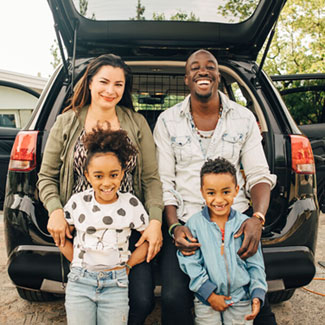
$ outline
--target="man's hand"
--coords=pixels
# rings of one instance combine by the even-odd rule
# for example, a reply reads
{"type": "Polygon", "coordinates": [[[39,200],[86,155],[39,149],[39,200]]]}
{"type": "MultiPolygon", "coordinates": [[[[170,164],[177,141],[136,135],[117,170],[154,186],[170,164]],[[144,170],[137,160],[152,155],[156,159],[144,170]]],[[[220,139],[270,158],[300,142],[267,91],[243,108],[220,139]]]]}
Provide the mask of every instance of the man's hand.
{"type": "Polygon", "coordinates": [[[201,245],[197,241],[197,239],[192,236],[191,232],[188,227],[184,226],[178,226],[174,228],[174,232],[175,246],[180,250],[182,254],[186,256],[195,254],[195,250],[199,248],[201,245]]]}
{"type": "Polygon", "coordinates": [[[248,315],[245,316],[245,320],[251,320],[255,319],[260,310],[260,300],[258,298],[254,298],[252,302],[252,313],[248,315]]]}
{"type": "Polygon", "coordinates": [[[251,217],[243,222],[240,228],[237,232],[234,237],[237,238],[241,236],[244,232],[244,239],[241,247],[237,253],[240,257],[240,258],[244,260],[254,255],[257,251],[259,244],[262,232],[262,224],[259,219],[255,217],[251,217]]]}
{"type": "Polygon", "coordinates": [[[232,304],[228,304],[224,301],[226,300],[230,300],[232,298],[230,297],[225,296],[221,295],[218,295],[213,292],[208,298],[207,300],[210,304],[213,309],[220,312],[224,311],[232,304]]]}

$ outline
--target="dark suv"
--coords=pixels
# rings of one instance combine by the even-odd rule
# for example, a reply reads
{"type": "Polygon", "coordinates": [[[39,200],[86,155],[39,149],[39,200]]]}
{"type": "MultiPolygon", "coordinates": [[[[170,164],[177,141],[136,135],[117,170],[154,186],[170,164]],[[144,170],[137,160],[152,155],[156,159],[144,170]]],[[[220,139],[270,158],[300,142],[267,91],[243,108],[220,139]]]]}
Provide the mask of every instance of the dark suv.
{"type": "MultiPolygon", "coordinates": [[[[296,288],[309,284],[315,273],[314,258],[319,211],[316,193],[316,181],[314,160],[309,140],[301,132],[295,123],[271,80],[255,62],[257,55],[269,33],[274,26],[285,0],[261,0],[250,18],[243,22],[230,24],[217,22],[149,20],[104,20],[97,15],[97,20],[84,18],[76,9],[72,0],[48,0],[54,19],[59,43],[63,57],[63,65],[56,70],[43,92],[29,123],[16,137],[10,159],[4,208],[5,233],[8,256],[8,272],[21,297],[30,300],[47,300],[59,293],[63,293],[69,267],[68,263],[60,254],[46,228],[48,215],[40,201],[36,184],[44,147],[50,130],[57,116],[65,106],[75,83],[84,71],[90,59],[100,54],[111,52],[122,56],[132,68],[134,76],[133,87],[133,97],[136,109],[144,115],[152,128],[160,112],[184,98],[188,92],[184,84],[184,68],[186,59],[194,50],[205,47],[213,53],[219,61],[221,76],[220,89],[231,99],[245,106],[253,112],[260,126],[265,153],[272,173],[277,174],[277,183],[273,191],[262,240],[270,298],[273,302],[289,299],[296,288]]],[[[98,15],[106,13],[101,7],[98,15]]],[[[112,13],[116,8],[110,7],[112,13]]]]}

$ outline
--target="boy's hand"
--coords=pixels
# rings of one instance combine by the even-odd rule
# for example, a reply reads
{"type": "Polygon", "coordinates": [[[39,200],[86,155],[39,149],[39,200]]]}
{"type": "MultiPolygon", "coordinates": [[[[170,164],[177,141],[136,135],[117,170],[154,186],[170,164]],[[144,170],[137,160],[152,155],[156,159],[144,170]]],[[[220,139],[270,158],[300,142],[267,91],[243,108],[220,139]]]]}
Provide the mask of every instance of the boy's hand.
{"type": "Polygon", "coordinates": [[[251,320],[255,319],[255,318],[259,312],[260,310],[260,300],[257,298],[253,298],[252,305],[252,313],[248,315],[245,316],[246,321],[247,320],[251,320]]]}
{"type": "Polygon", "coordinates": [[[197,239],[193,237],[191,232],[188,227],[184,226],[176,226],[174,230],[174,235],[175,245],[181,252],[184,256],[192,255],[195,254],[195,250],[199,248],[201,245],[197,241],[197,239]]]}
{"type": "Polygon", "coordinates": [[[213,309],[220,312],[223,311],[224,311],[232,304],[228,304],[224,301],[226,300],[230,300],[232,298],[230,297],[225,296],[221,295],[218,295],[214,293],[212,293],[208,298],[207,300],[210,304],[213,309]]]}

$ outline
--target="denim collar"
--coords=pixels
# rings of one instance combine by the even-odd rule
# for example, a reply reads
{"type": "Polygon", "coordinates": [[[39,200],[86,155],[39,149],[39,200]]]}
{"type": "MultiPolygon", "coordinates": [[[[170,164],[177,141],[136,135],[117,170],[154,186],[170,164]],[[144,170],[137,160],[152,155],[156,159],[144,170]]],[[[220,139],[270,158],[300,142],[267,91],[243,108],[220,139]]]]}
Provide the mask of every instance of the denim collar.
{"type": "MultiPolygon", "coordinates": [[[[205,205],[201,212],[205,219],[207,219],[210,223],[211,221],[209,213],[208,207],[205,205]]],[[[233,219],[234,217],[235,219],[236,212],[235,210],[231,208],[229,216],[227,221],[229,221],[233,219]]]]}

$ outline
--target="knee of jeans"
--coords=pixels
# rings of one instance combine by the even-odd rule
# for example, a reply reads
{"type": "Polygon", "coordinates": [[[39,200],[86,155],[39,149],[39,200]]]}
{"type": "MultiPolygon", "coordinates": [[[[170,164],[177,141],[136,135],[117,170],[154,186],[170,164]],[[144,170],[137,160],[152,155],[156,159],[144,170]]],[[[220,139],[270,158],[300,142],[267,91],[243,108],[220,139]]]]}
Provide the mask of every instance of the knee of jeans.
{"type": "Polygon", "coordinates": [[[146,315],[150,314],[153,310],[155,305],[155,301],[154,297],[144,296],[139,295],[136,299],[130,299],[129,303],[130,305],[130,309],[133,311],[137,311],[137,313],[141,313],[146,315]]]}
{"type": "Polygon", "coordinates": [[[169,309],[172,310],[178,310],[181,308],[191,308],[193,305],[193,296],[188,292],[184,292],[184,290],[170,290],[166,291],[162,291],[161,300],[163,305],[169,309]]]}

